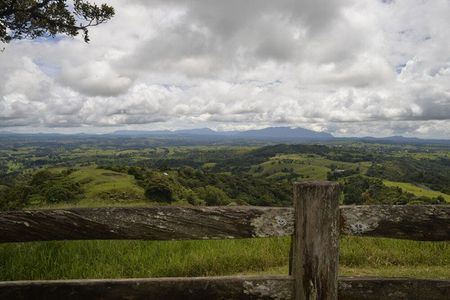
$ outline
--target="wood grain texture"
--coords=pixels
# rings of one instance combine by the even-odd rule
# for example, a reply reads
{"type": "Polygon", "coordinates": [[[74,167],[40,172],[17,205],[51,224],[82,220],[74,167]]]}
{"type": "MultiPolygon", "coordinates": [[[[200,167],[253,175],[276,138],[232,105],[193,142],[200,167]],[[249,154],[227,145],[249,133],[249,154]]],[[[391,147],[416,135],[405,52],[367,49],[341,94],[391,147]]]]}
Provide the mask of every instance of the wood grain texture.
{"type": "Polygon", "coordinates": [[[107,280],[77,280],[55,281],[34,281],[0,282],[0,300],[38,300],[42,299],[49,300],[70,300],[105,299],[150,300],[154,299],[159,300],[195,300],[216,299],[220,300],[237,299],[261,299],[265,300],[274,299],[279,300],[292,299],[292,279],[286,276],[246,277],[240,276],[233,277],[213,277],[179,278],[131,279],[107,280]]]}
{"type": "Polygon", "coordinates": [[[404,300],[441,300],[450,299],[450,280],[427,280],[400,278],[383,278],[343,277],[339,279],[339,300],[377,300],[381,299],[404,300]]]}
{"type": "Polygon", "coordinates": [[[95,208],[56,210],[32,210],[0,212],[0,242],[16,242],[58,240],[117,239],[177,240],[192,239],[217,239],[263,237],[288,235],[292,233],[293,225],[292,208],[247,207],[154,207],[150,208],[95,208]]]}
{"type": "Polygon", "coordinates": [[[295,227],[293,247],[292,275],[294,279],[295,300],[336,300],[338,295],[338,286],[337,282],[339,254],[339,202],[340,186],[334,182],[303,182],[294,184],[294,205],[295,227]]]}
{"type": "MultiPolygon", "coordinates": [[[[294,231],[293,208],[249,207],[203,207],[199,208],[175,207],[155,207],[151,208],[100,208],[14,211],[0,212],[0,242],[15,242],[59,240],[116,239],[148,239],[163,240],[186,239],[217,239],[261,237],[291,235],[294,231]]],[[[428,241],[443,241],[450,240],[450,205],[408,205],[400,206],[375,205],[371,206],[340,206],[340,233],[348,235],[385,237],[428,241]]]]}
{"type": "MultiPolygon", "coordinates": [[[[44,281],[22,281],[0,282],[0,300],[15,300],[51,300],[124,299],[133,300],[150,299],[163,300],[168,299],[179,300],[228,299],[273,299],[282,300],[293,299],[293,278],[288,276],[266,276],[262,277],[233,276],[229,277],[173,278],[98,280],[66,280],[44,281]]],[[[338,300],[377,300],[381,299],[404,300],[438,300],[449,299],[450,291],[450,280],[428,280],[393,278],[364,278],[340,277],[338,283],[338,300]]]]}
{"type": "Polygon", "coordinates": [[[352,235],[383,237],[402,239],[429,241],[441,241],[450,240],[450,205],[396,205],[392,206],[380,205],[369,206],[369,205],[361,206],[341,206],[341,234],[352,235]]]}

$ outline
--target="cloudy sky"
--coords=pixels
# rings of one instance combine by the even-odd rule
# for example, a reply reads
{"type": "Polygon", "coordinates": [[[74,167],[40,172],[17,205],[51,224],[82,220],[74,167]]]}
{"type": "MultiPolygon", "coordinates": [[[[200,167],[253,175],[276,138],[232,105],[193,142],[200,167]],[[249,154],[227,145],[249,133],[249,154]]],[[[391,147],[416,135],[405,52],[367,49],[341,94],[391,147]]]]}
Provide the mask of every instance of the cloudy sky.
{"type": "Polygon", "coordinates": [[[116,16],[108,23],[90,30],[91,42],[86,45],[81,37],[15,42],[8,44],[0,55],[0,130],[23,132],[109,132],[119,129],[171,129],[208,127],[219,130],[261,128],[269,126],[290,126],[330,132],[338,136],[378,136],[399,135],[450,139],[450,0],[244,0],[107,0],[116,10],[116,16]]]}

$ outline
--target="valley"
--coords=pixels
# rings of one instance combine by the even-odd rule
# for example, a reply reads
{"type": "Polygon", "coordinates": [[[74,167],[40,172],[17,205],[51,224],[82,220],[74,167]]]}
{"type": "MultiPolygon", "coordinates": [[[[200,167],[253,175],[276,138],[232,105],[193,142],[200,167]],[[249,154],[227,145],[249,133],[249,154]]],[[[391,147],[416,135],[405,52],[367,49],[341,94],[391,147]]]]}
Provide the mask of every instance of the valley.
{"type": "MultiPolygon", "coordinates": [[[[445,145],[430,145],[378,143],[356,141],[285,144],[249,141],[245,145],[228,142],[207,142],[149,137],[120,138],[67,136],[62,138],[16,139],[3,140],[0,147],[0,209],[5,210],[116,206],[133,207],[169,205],[180,206],[253,205],[264,206],[292,206],[292,182],[310,180],[330,180],[339,182],[342,186],[341,204],[395,204],[399,205],[420,204],[450,204],[450,147],[445,145]]],[[[223,241],[90,241],[44,242],[0,245],[0,280],[87,278],[105,278],[226,275],[235,274],[285,274],[287,270],[290,238],[267,238],[262,239],[223,241]]],[[[396,276],[430,278],[450,278],[450,244],[446,242],[418,242],[377,238],[341,237],[341,275],[396,276]]]]}

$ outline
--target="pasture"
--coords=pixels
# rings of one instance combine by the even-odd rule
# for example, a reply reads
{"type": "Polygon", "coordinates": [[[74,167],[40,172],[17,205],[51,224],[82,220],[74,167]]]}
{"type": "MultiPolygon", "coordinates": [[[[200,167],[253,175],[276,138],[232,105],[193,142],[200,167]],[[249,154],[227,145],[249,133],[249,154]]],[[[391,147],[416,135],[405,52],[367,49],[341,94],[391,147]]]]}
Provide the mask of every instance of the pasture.
{"type": "MultiPolygon", "coordinates": [[[[203,276],[245,274],[287,274],[290,238],[269,238],[234,240],[186,241],[73,241],[0,244],[0,280],[99,278],[132,278],[178,276],[203,276]]],[[[424,278],[450,278],[450,242],[420,242],[379,238],[341,237],[340,274],[348,275],[394,276],[424,278]]]]}

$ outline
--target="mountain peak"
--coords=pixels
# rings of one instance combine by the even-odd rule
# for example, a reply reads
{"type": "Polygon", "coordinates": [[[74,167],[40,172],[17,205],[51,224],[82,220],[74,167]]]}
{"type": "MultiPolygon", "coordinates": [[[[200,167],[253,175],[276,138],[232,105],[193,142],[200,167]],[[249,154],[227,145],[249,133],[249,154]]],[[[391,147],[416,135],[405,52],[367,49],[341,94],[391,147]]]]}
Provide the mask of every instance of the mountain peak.
{"type": "Polygon", "coordinates": [[[157,136],[176,135],[191,135],[208,137],[239,138],[273,140],[277,140],[281,141],[286,140],[329,140],[334,138],[331,134],[324,132],[318,132],[303,128],[279,127],[267,127],[267,128],[243,131],[215,131],[209,128],[203,128],[185,129],[170,131],[166,130],[160,131],[150,131],[128,130],[117,131],[112,133],[113,135],[136,136],[152,136],[159,135],[157,136]]]}

